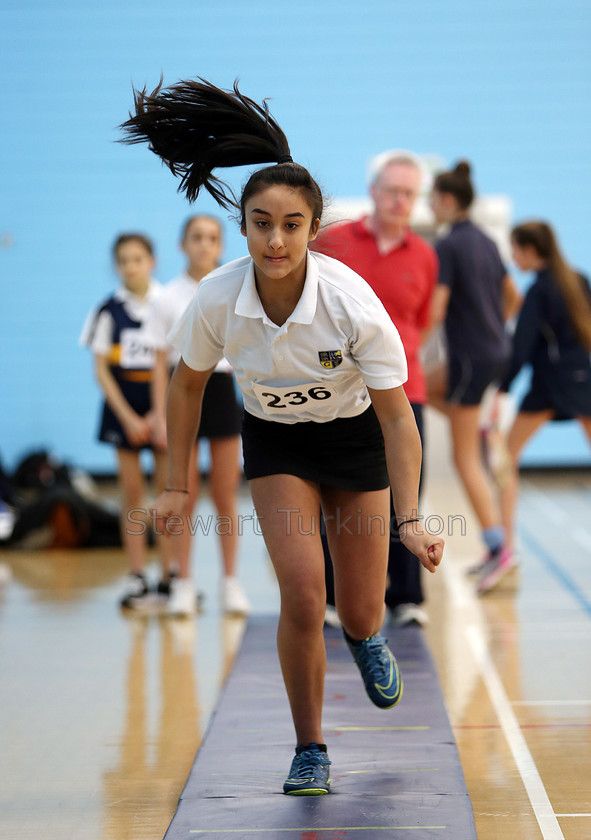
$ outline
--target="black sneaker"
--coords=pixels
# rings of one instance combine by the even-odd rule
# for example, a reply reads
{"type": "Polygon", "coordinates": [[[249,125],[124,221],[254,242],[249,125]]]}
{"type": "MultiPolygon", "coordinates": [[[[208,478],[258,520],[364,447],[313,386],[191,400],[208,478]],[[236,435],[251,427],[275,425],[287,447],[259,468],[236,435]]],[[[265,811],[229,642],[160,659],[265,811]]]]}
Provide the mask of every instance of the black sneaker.
{"type": "Polygon", "coordinates": [[[326,752],[326,746],[322,751],[317,743],[312,743],[305,746],[296,747],[296,754],[292,762],[289,775],[283,786],[283,792],[290,795],[309,796],[326,795],[329,791],[330,780],[329,775],[330,761],[326,752]]]}
{"type": "Polygon", "coordinates": [[[130,573],[127,578],[125,591],[123,596],[120,601],[120,607],[124,609],[140,610],[146,608],[150,601],[150,593],[145,576],[140,573],[130,573]]]}
{"type": "Polygon", "coordinates": [[[167,574],[167,575],[160,580],[157,585],[156,592],[157,600],[160,602],[165,602],[170,598],[172,583],[178,576],[176,569],[171,569],[167,574]]]}

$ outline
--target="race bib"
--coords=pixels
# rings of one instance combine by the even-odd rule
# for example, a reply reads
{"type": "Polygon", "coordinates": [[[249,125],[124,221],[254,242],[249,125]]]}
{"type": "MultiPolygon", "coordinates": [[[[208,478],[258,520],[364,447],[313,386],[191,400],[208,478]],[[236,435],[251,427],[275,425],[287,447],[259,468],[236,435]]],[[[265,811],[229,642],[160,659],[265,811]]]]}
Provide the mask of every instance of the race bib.
{"type": "Polygon", "coordinates": [[[129,369],[150,369],[154,367],[155,361],[155,353],[153,345],[147,341],[141,330],[137,329],[123,329],[120,335],[120,363],[121,367],[129,369]]]}
{"type": "Polygon", "coordinates": [[[252,382],[253,389],[265,414],[287,414],[300,413],[306,411],[314,411],[314,407],[331,400],[337,395],[334,386],[323,383],[311,383],[285,387],[281,386],[270,386],[252,382]]]}

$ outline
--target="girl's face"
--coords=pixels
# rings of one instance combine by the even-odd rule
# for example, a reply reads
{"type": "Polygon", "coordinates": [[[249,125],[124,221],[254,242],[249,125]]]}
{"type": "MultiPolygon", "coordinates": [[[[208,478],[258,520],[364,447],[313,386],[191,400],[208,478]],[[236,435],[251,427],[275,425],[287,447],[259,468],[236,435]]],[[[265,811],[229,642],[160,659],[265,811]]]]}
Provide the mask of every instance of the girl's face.
{"type": "Polygon", "coordinates": [[[133,293],[142,295],[146,291],[150,281],[155,262],[151,254],[140,241],[130,240],[118,246],[116,257],[117,270],[126,288],[133,293]]]}
{"type": "Polygon", "coordinates": [[[433,189],[430,195],[430,205],[435,217],[437,224],[445,224],[453,221],[458,210],[458,206],[454,197],[448,193],[443,193],[435,189],[433,189]]]}
{"type": "Polygon", "coordinates": [[[245,225],[241,232],[247,237],[248,249],[255,265],[255,274],[258,282],[277,283],[281,281],[296,283],[305,281],[307,248],[309,243],[317,237],[320,220],[314,219],[312,210],[304,198],[301,191],[284,185],[273,185],[255,194],[245,204],[245,225]]]}
{"type": "Polygon", "coordinates": [[[221,257],[222,247],[222,234],[220,226],[214,219],[199,217],[190,223],[182,243],[182,249],[188,258],[190,271],[204,275],[215,269],[218,265],[221,257]]]}
{"type": "Polygon", "coordinates": [[[538,270],[540,259],[535,248],[531,245],[526,245],[520,246],[512,238],[511,242],[513,262],[523,271],[538,270]]]}

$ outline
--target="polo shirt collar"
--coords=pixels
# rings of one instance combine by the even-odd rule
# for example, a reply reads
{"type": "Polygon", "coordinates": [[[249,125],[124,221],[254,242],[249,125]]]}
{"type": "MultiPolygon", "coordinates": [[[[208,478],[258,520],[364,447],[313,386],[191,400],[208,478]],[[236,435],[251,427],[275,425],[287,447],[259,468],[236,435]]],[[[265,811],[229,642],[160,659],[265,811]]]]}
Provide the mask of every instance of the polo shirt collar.
{"type": "Polygon", "coordinates": [[[139,297],[132,292],[126,287],[122,285],[116,291],[114,297],[117,301],[124,303],[136,303],[141,304],[152,301],[158,293],[158,286],[154,280],[150,280],[146,295],[142,298],[139,297]]]}
{"type": "MultiPolygon", "coordinates": [[[[300,298],[293,312],[288,318],[286,323],[294,322],[304,324],[308,324],[312,322],[316,310],[317,302],[319,272],[316,260],[308,250],[307,257],[307,268],[305,284],[300,298]]],[[[256,288],[254,269],[254,264],[251,259],[246,271],[241,289],[236,301],[235,314],[239,316],[253,318],[261,318],[268,324],[272,323],[265,313],[256,288]]]]}

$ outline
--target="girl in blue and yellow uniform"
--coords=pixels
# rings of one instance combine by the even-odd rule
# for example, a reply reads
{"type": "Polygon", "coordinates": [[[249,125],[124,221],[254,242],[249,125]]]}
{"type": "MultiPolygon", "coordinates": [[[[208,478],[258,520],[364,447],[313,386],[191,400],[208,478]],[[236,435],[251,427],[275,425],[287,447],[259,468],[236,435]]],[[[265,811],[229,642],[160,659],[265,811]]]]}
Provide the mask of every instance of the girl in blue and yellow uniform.
{"type": "Polygon", "coordinates": [[[152,279],[154,253],[151,241],[142,234],[129,233],[118,236],[113,247],[113,256],[123,285],[90,314],[80,341],[94,352],[96,376],[105,398],[98,437],[101,441],[112,444],[116,448],[118,461],[118,478],[122,496],[121,525],[122,540],[130,561],[130,575],[120,606],[136,609],[146,605],[151,598],[144,573],[146,546],[146,527],[133,516],[133,511],[142,507],[143,477],[139,452],[144,448],[153,448],[155,465],[155,484],[160,491],[164,486],[165,453],[153,446],[153,426],[151,409],[150,386],[155,359],[155,348],[149,325],[149,312],[162,288],[152,279]]]}

